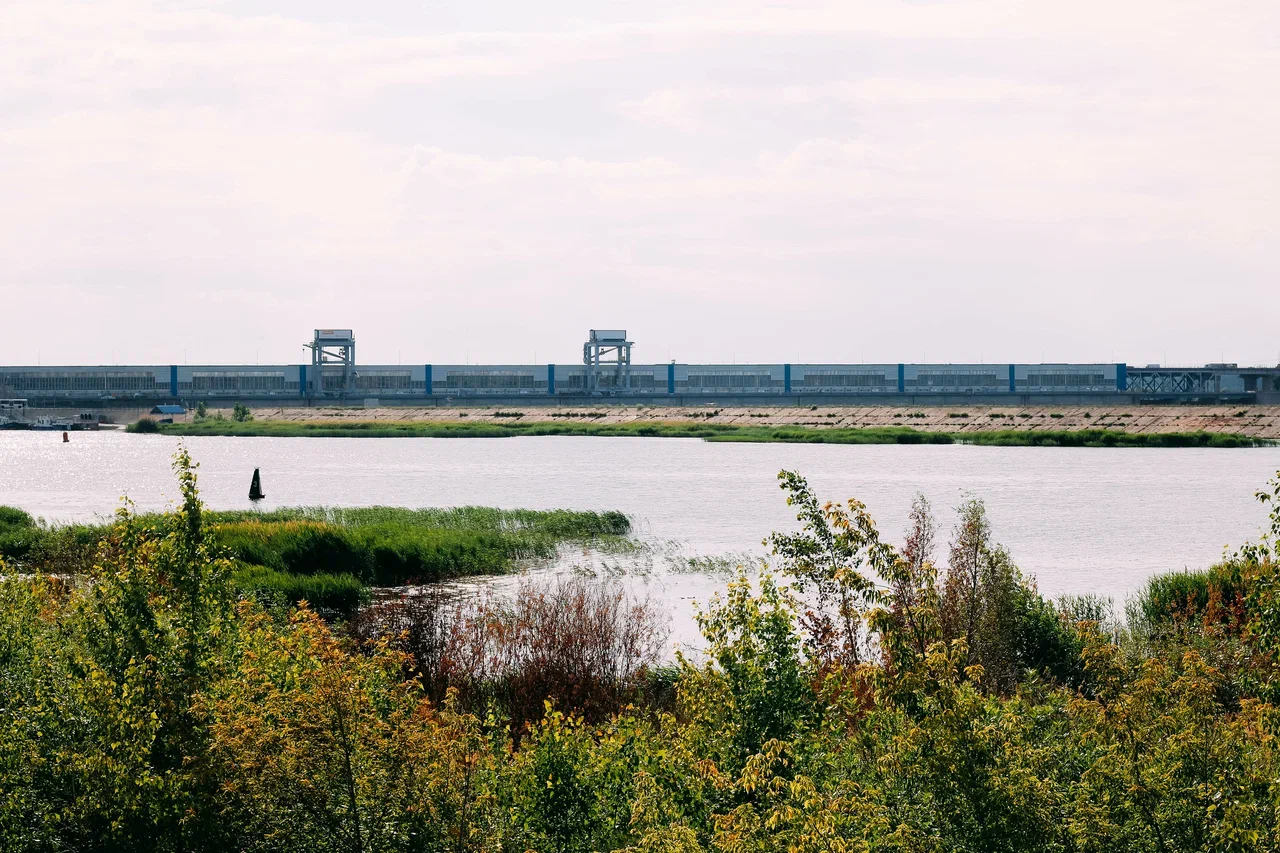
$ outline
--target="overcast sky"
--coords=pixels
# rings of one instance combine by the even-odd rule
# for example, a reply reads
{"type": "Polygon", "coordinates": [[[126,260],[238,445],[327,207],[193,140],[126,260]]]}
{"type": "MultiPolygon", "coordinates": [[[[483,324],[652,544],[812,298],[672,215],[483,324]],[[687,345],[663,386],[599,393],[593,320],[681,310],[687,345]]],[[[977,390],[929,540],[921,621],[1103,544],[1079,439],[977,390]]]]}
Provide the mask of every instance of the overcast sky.
{"type": "Polygon", "coordinates": [[[628,0],[243,0],[239,2],[0,0],[0,363],[297,363],[314,326],[353,326],[362,363],[578,361],[588,327],[628,328],[640,361],[1232,361],[1276,364],[1280,355],[1280,4],[1272,0],[1014,0],[788,2],[628,0]]]}

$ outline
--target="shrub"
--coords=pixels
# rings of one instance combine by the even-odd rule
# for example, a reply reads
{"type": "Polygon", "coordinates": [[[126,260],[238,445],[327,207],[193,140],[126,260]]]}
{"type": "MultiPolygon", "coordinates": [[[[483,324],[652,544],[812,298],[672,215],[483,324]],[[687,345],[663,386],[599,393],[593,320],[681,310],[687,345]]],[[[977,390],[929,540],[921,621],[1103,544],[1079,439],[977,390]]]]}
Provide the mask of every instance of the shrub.
{"type": "Polygon", "coordinates": [[[0,505],[0,535],[15,530],[32,528],[36,526],[34,518],[27,512],[15,507],[0,505]]]}
{"type": "Polygon", "coordinates": [[[253,416],[249,408],[242,403],[237,402],[234,407],[232,417],[235,422],[248,422],[253,420],[253,416]]]}
{"type": "Polygon", "coordinates": [[[198,421],[202,421],[206,419],[208,413],[206,403],[203,401],[199,401],[197,405],[194,417],[194,420],[198,421]]]}
{"type": "Polygon", "coordinates": [[[133,424],[127,426],[127,432],[141,434],[154,434],[160,432],[158,423],[153,419],[149,417],[141,417],[133,424]]]}
{"type": "Polygon", "coordinates": [[[36,526],[34,519],[26,512],[14,507],[0,506],[0,556],[16,561],[23,560],[44,538],[45,532],[36,526]]]}
{"type": "Polygon", "coordinates": [[[387,636],[414,659],[414,673],[432,699],[442,700],[449,688],[458,689],[463,705],[477,711],[493,706],[509,717],[517,729],[542,717],[547,699],[590,720],[602,721],[645,693],[649,672],[660,663],[668,632],[668,616],[660,603],[629,598],[621,586],[591,579],[540,579],[525,577],[511,594],[449,595],[437,589],[369,609],[352,624],[353,633],[365,641],[387,636]]]}
{"type": "Polygon", "coordinates": [[[1159,635],[1181,623],[1193,622],[1239,625],[1246,587],[1239,563],[1229,560],[1205,570],[1172,572],[1151,577],[1128,606],[1129,621],[1135,629],[1151,635],[1159,635]]]}

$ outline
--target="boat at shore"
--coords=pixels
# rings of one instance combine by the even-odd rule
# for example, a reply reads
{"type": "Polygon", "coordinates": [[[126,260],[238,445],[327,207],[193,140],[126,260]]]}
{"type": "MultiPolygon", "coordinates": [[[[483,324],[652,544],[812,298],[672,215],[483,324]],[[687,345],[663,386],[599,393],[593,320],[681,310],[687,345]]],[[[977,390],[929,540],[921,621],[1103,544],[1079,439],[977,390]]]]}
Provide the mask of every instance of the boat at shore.
{"type": "Polygon", "coordinates": [[[30,429],[40,431],[68,431],[72,429],[72,422],[65,420],[60,420],[47,416],[38,416],[29,426],[30,429]]]}

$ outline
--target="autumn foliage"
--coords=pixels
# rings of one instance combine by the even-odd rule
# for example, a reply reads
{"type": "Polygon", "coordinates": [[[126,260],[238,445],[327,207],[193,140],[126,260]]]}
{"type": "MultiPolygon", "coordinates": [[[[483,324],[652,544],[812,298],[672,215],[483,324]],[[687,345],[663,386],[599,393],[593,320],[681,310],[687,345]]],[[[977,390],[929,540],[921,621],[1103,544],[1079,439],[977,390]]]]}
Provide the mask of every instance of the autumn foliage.
{"type": "Polygon", "coordinates": [[[801,477],[784,473],[782,482],[802,527],[775,540],[774,573],[740,574],[700,612],[705,653],[678,659],[667,693],[655,688],[664,642],[652,607],[586,581],[523,585],[510,597],[402,602],[339,626],[302,605],[284,612],[236,595],[230,558],[206,531],[192,462],[181,452],[175,462],[185,501],[159,527],[138,525],[126,506],[92,557],[92,580],[0,573],[0,851],[482,851],[735,853],[857,851],[1265,851],[1279,850],[1280,767],[1277,654],[1280,650],[1279,509],[1266,536],[1229,556],[1208,581],[1170,582],[1123,621],[1098,600],[1045,601],[996,542],[979,501],[963,504],[944,567],[936,564],[938,530],[926,501],[917,501],[905,546],[885,543],[861,503],[820,504],[801,477]]]}

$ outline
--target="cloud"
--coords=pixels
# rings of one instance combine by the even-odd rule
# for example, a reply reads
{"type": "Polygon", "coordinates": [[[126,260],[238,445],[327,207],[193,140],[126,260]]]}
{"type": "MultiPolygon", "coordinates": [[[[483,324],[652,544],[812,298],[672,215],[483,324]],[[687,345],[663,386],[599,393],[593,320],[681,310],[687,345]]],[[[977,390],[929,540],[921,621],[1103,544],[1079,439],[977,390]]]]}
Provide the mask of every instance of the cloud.
{"type": "MultiPolygon", "coordinates": [[[[256,301],[264,327],[362,319],[373,341],[420,333],[426,318],[449,317],[430,337],[459,350],[472,322],[504,325],[518,352],[601,314],[636,316],[662,350],[686,333],[686,316],[715,318],[698,329],[699,347],[730,349],[738,333],[793,355],[811,339],[841,340],[833,311],[780,327],[770,294],[792,293],[801,305],[853,286],[871,304],[898,294],[917,299],[920,327],[943,331],[967,293],[985,332],[1040,351],[1009,330],[1034,327],[1035,299],[993,296],[1028,289],[1053,306],[1075,282],[1083,303],[1052,311],[1068,359],[1127,333],[1125,313],[1164,335],[1178,330],[1195,361],[1196,327],[1211,320],[1196,304],[1210,288],[1224,304],[1261,305],[1274,297],[1280,168],[1270,143],[1280,134],[1280,107],[1270,90],[1280,73],[1280,10],[1271,3],[1231,0],[1213,8],[1187,2],[1036,4],[1002,0],[944,2],[685,2],[422,4],[391,0],[359,4],[48,0],[0,7],[0,274],[5,301],[26,313],[0,363],[75,329],[66,357],[89,361],[119,332],[138,341],[138,360],[165,360],[145,331],[170,312],[189,312],[192,324],[232,322],[256,301]],[[1105,323],[1097,318],[1100,298],[1119,299],[1105,323]],[[43,317],[41,293],[60,306],[57,319],[43,317]],[[814,339],[806,322],[829,330],[814,339]]],[[[1233,344],[1270,360],[1260,311],[1207,331],[1208,354],[1233,344]]],[[[929,348],[962,359],[973,336],[958,333],[929,348]]],[[[900,332],[887,323],[866,332],[890,355],[900,332]]]]}

